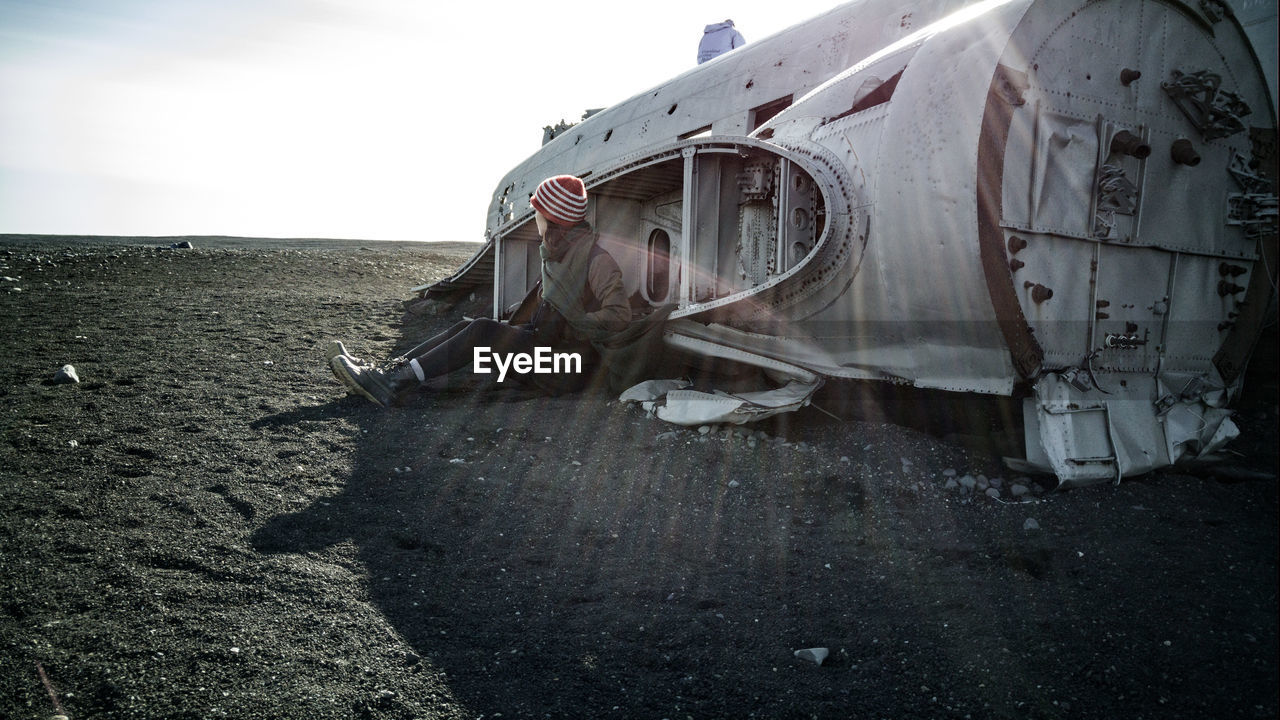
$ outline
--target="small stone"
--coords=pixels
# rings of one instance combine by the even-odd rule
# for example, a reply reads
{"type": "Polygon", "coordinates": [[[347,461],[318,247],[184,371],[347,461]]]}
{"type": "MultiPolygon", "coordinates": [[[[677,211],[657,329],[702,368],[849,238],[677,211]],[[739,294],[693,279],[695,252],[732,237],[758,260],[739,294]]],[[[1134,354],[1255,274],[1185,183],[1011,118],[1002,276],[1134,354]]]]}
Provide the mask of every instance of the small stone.
{"type": "Polygon", "coordinates": [[[1012,496],[1017,497],[1021,497],[1027,494],[1029,490],[1025,485],[1019,484],[1013,484],[1009,490],[1012,496]]]}
{"type": "Polygon", "coordinates": [[[581,465],[583,464],[579,461],[576,460],[572,461],[572,465],[579,467],[583,466],[581,465]]]}
{"type": "Polygon", "coordinates": [[[1023,530],[1039,530],[1040,526],[1037,521],[1033,518],[1027,518],[1023,525],[1023,530]]]}
{"type": "Polygon", "coordinates": [[[944,485],[944,489],[950,490],[954,490],[958,488],[959,484],[955,478],[951,476],[944,485]]]}
{"type": "Polygon", "coordinates": [[[449,460],[450,465],[451,464],[462,464],[466,461],[462,458],[454,458],[449,460]]]}
{"type": "Polygon", "coordinates": [[[69,442],[68,440],[68,445],[73,448],[78,447],[79,445],[78,441],[74,440],[70,440],[69,442]]]}
{"type": "Polygon", "coordinates": [[[959,484],[967,490],[973,490],[976,486],[976,479],[969,475],[964,475],[959,480],[959,484]]]}
{"type": "Polygon", "coordinates": [[[740,485],[739,481],[735,480],[730,480],[728,483],[728,487],[732,488],[736,488],[740,486],[740,485]]]}
{"type": "Polygon", "coordinates": [[[674,431],[669,431],[658,434],[655,439],[659,441],[663,441],[675,439],[677,437],[677,433],[674,431]]]}
{"type": "Polygon", "coordinates": [[[957,471],[952,468],[948,468],[942,471],[942,475],[945,477],[957,477],[957,471]]]}
{"type": "Polygon", "coordinates": [[[75,369],[72,365],[68,364],[63,366],[58,372],[54,374],[52,381],[56,384],[73,383],[81,382],[75,369]]]}
{"type": "Polygon", "coordinates": [[[985,495],[994,499],[997,499],[1001,497],[1001,494],[999,490],[993,487],[985,490],[985,495]]]}
{"type": "Polygon", "coordinates": [[[707,425],[703,425],[698,428],[698,432],[703,435],[705,435],[711,432],[711,428],[707,425]]]}
{"type": "Polygon", "coordinates": [[[992,478],[988,481],[990,486],[996,488],[1001,488],[1003,483],[1002,478],[992,478]]]}
{"type": "Polygon", "coordinates": [[[849,457],[847,456],[841,456],[838,461],[842,464],[849,464],[851,461],[849,457]]]}
{"type": "Polygon", "coordinates": [[[828,648],[807,648],[794,651],[794,656],[800,659],[815,663],[820,666],[829,654],[828,648]]]}

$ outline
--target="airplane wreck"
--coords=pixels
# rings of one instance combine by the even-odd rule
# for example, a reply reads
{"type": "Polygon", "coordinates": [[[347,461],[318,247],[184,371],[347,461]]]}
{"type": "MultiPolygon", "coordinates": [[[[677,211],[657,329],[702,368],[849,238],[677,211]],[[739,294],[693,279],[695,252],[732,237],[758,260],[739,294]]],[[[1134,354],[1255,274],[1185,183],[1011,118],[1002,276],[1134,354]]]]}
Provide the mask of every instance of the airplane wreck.
{"type": "Polygon", "coordinates": [[[1241,390],[1243,372],[1276,300],[1275,102],[1251,44],[1227,6],[1215,0],[988,0],[984,2],[861,0],[716,58],[560,132],[499,182],[487,217],[486,244],[452,278],[415,289],[429,296],[491,285],[496,319],[539,279],[538,238],[528,200],[539,180],[562,172],[583,177],[591,197],[588,217],[644,309],[674,304],[663,339],[675,351],[761,367],[775,386],[750,396],[668,393],[668,418],[679,422],[742,421],[802,405],[825,377],[895,383],[926,389],[1022,397],[1026,467],[1052,473],[1066,486],[1114,480],[1206,454],[1237,434],[1228,406],[1241,390]]]}

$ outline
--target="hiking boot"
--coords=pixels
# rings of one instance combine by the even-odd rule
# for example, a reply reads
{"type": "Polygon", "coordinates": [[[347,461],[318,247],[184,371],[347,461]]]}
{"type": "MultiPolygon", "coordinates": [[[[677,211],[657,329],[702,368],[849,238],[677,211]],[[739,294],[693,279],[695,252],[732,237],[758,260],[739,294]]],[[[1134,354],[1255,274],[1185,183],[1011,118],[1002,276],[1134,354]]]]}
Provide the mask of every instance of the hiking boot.
{"type": "Polygon", "coordinates": [[[357,389],[344,374],[340,373],[335,360],[340,357],[345,357],[357,366],[365,365],[361,359],[350,354],[345,347],[342,341],[333,341],[326,347],[325,354],[326,361],[334,375],[340,383],[347,387],[348,394],[359,394],[357,389]]]}
{"type": "Polygon", "coordinates": [[[407,363],[385,371],[370,367],[360,367],[345,356],[338,354],[331,363],[331,368],[347,387],[378,405],[385,408],[395,405],[405,395],[418,386],[419,382],[412,368],[407,363]]]}

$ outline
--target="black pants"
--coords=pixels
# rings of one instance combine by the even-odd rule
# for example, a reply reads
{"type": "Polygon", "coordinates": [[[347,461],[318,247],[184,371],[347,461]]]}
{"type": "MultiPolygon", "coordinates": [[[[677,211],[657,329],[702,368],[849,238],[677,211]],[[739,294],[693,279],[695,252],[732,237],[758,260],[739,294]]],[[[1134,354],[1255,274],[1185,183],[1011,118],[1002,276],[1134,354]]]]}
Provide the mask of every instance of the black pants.
{"type": "Polygon", "coordinates": [[[472,365],[475,347],[489,347],[492,353],[533,353],[536,346],[552,346],[547,338],[540,337],[540,333],[528,326],[506,324],[487,318],[480,318],[470,321],[461,321],[410,350],[405,356],[417,361],[427,380],[472,365]]]}

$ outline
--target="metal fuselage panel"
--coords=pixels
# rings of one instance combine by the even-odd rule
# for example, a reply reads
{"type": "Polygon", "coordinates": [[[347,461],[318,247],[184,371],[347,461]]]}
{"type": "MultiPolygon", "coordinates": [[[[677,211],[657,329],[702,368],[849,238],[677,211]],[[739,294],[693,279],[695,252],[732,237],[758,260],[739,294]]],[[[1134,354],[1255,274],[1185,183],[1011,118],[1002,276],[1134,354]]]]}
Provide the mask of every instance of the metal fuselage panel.
{"type": "Polygon", "coordinates": [[[789,361],[834,377],[877,378],[937,389],[1010,394],[1016,378],[988,296],[977,248],[976,155],[983,119],[985,93],[1009,36],[1029,2],[979,3],[964,15],[920,30],[855,65],[784,112],[757,134],[797,151],[815,146],[841,163],[845,186],[839,191],[851,199],[851,221],[863,238],[863,253],[823,292],[813,292],[810,301],[774,311],[788,320],[790,332],[770,351],[789,361]],[[873,97],[879,92],[881,102],[859,110],[860,96],[873,97]]]}
{"type": "Polygon", "coordinates": [[[1241,29],[1226,17],[1215,22],[1178,2],[1081,2],[1067,8],[1042,2],[1026,14],[1000,64],[1026,81],[1017,103],[1009,106],[1007,139],[1002,147],[983,146],[984,158],[1002,166],[999,236],[986,239],[1001,248],[1022,317],[1039,344],[1043,369],[1072,368],[1088,361],[1095,372],[1214,371],[1213,358],[1234,333],[1256,337],[1257,328],[1234,328],[1259,257],[1261,224],[1247,225],[1231,198],[1246,191],[1231,170],[1237,164],[1247,168],[1254,155],[1250,126],[1275,133],[1269,94],[1241,29]],[[1219,95],[1208,100],[1209,113],[1223,115],[1202,128],[1186,112],[1213,91],[1219,95]],[[1225,96],[1253,110],[1244,116],[1225,96]],[[1179,83],[1201,97],[1179,94],[1179,83]]]}
{"type": "Polygon", "coordinates": [[[1247,345],[1258,328],[1241,327],[1246,298],[1269,287],[1256,271],[1268,202],[1261,185],[1249,185],[1252,130],[1232,126],[1233,99],[1254,109],[1249,126],[1275,133],[1268,90],[1239,26],[1174,2],[1075,2],[992,0],[976,3],[926,3],[905,14],[895,2],[858,2],[702,66],[591,118],[553,141],[502,180],[489,218],[498,250],[495,309],[517,301],[537,275],[527,196],[542,177],[566,171],[584,176],[591,194],[590,217],[622,269],[627,290],[649,304],[679,303],[673,317],[723,324],[743,349],[831,376],[887,379],[929,388],[1005,394],[1047,372],[1086,366],[1099,373],[1211,372],[1234,336],[1247,345]],[[756,129],[753,109],[788,93],[799,99],[756,129]],[[1191,118],[1200,98],[1220,90],[1230,94],[1201,103],[1207,130],[1191,118]],[[679,139],[702,126],[713,128],[712,136],[679,139]]]}
{"type": "Polygon", "coordinates": [[[526,218],[529,198],[540,180],[560,173],[583,174],[705,130],[712,135],[748,135],[765,120],[758,112],[781,101],[783,107],[890,43],[966,5],[966,0],[921,0],[906,7],[898,0],[855,0],[781,32],[725,54],[594,115],[561,134],[508,173],[497,186],[487,218],[486,237],[499,237],[526,218]]]}

